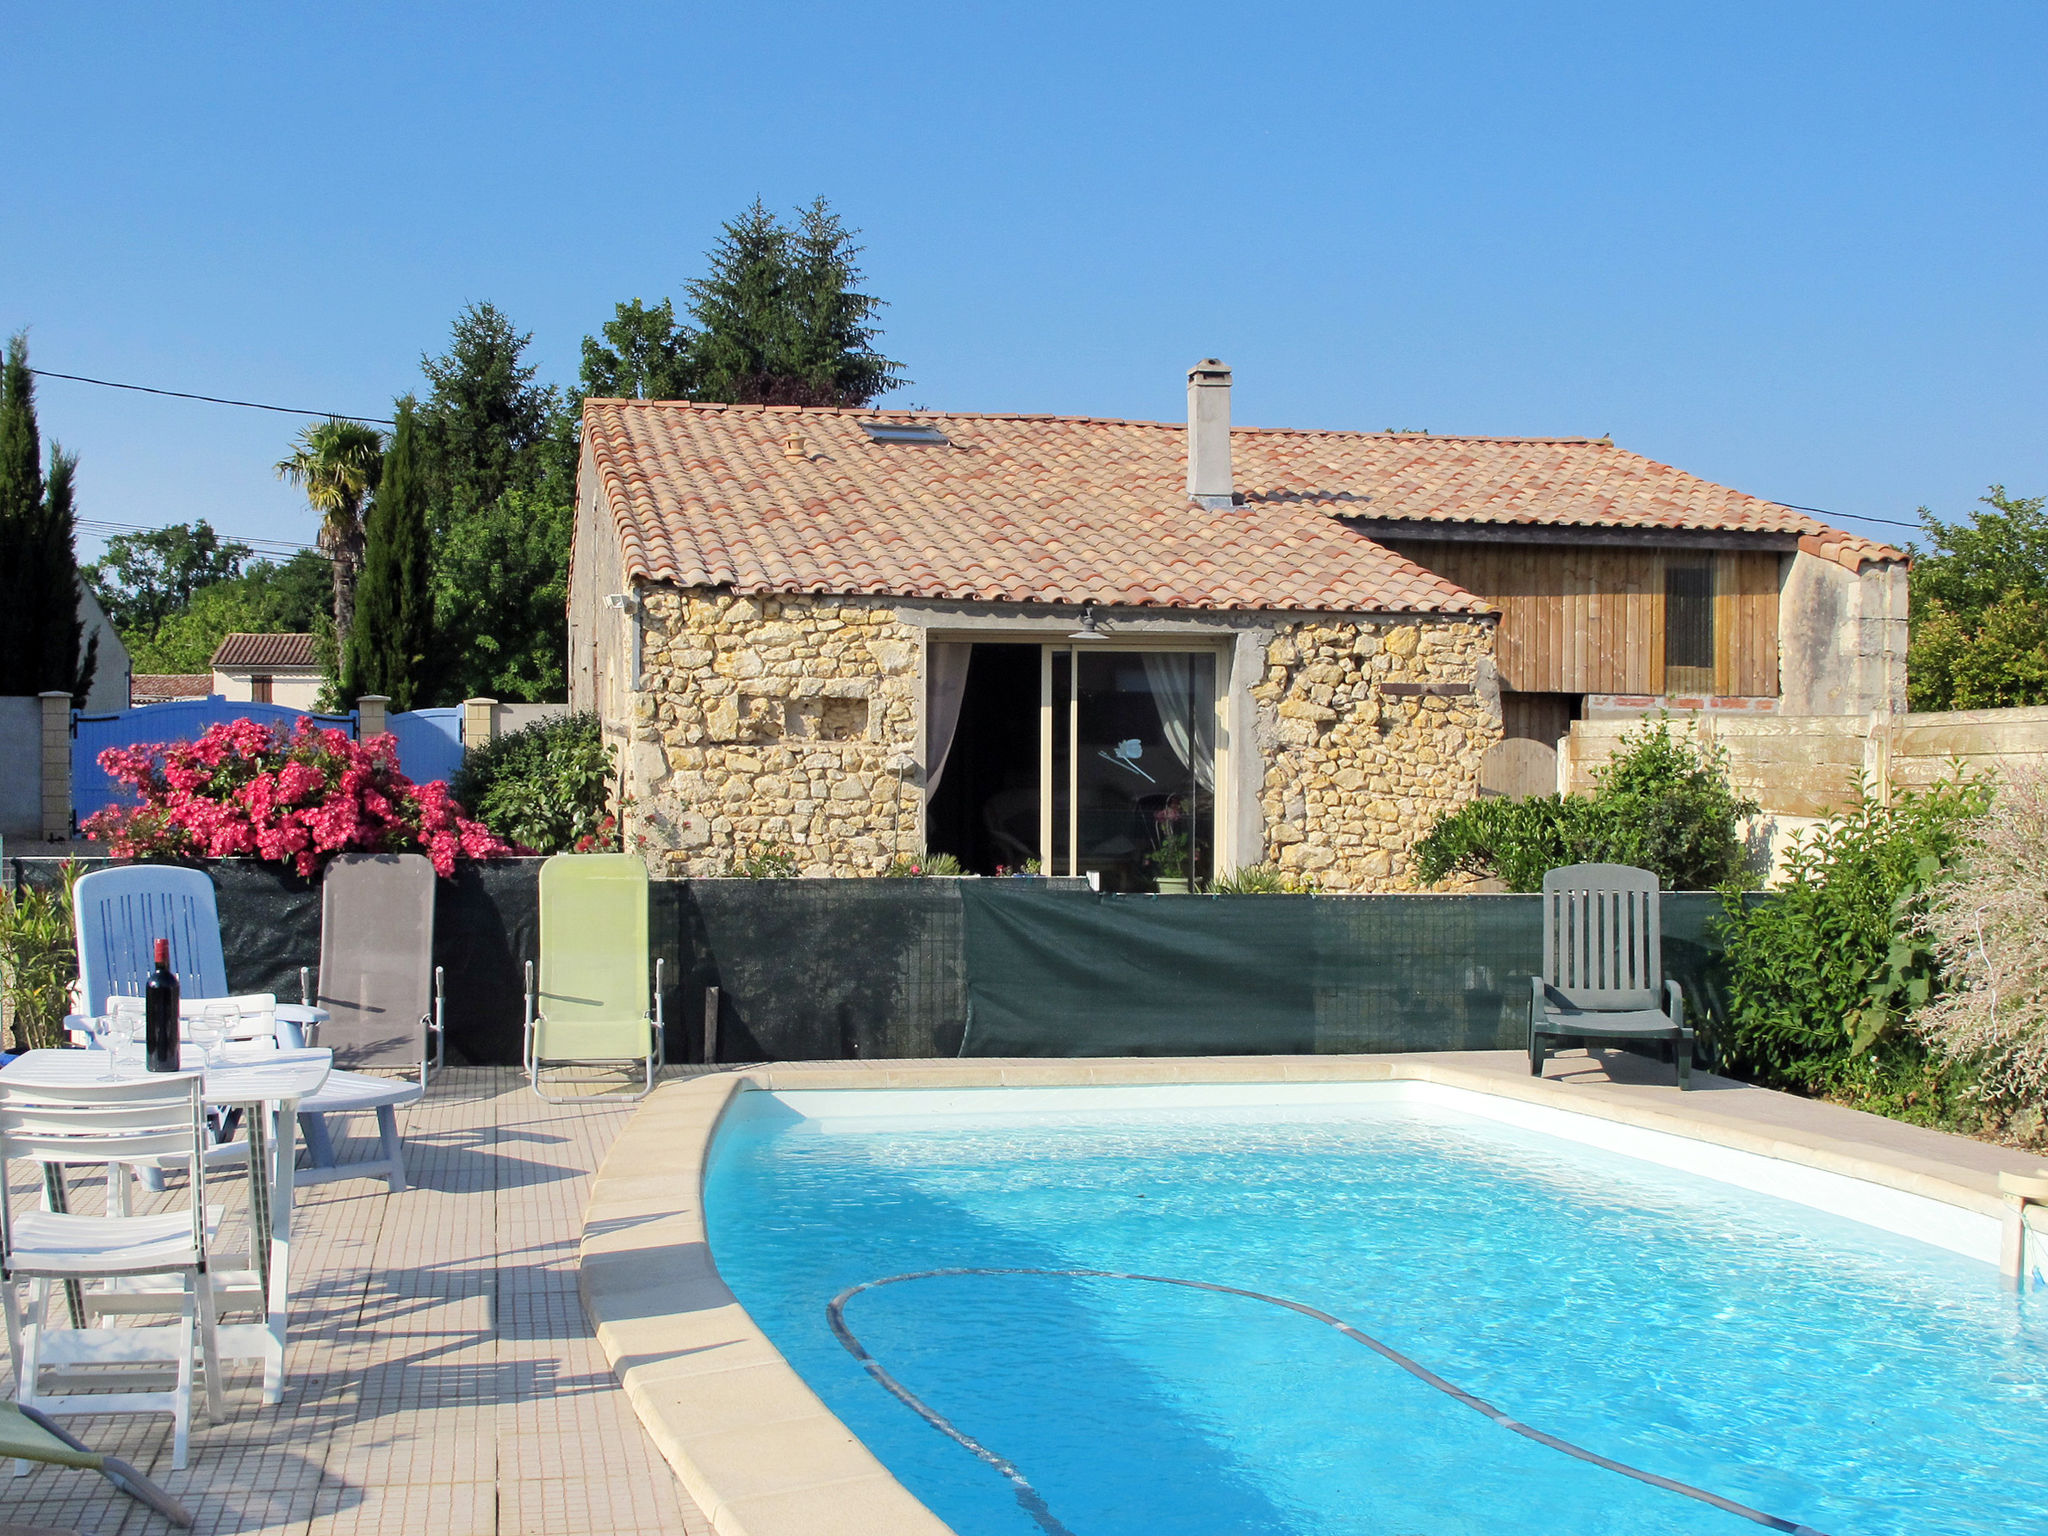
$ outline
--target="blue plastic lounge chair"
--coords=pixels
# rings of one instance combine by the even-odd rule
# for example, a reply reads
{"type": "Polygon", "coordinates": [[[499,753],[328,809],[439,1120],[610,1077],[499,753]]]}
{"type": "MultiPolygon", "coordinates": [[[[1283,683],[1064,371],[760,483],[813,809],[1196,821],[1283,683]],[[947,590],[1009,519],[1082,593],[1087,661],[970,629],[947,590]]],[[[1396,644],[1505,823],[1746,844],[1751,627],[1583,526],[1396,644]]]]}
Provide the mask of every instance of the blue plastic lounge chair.
{"type": "MultiPolygon", "coordinates": [[[[214,887],[205,872],[180,866],[139,864],[95,871],[79,878],[74,891],[74,917],[82,989],[89,1015],[103,1016],[110,995],[139,995],[153,967],[153,941],[161,936],[169,941],[171,969],[178,975],[183,999],[225,998],[229,993],[214,887]]],[[[307,1184],[343,1178],[384,1177],[393,1193],[406,1188],[402,1145],[395,1118],[395,1108],[420,1098],[421,1085],[337,1069],[318,1093],[301,1102],[301,1120],[313,1166],[299,1170],[297,1182],[307,1184]],[[324,1115],[375,1112],[380,1130],[377,1157],[336,1165],[324,1115]]],[[[312,1043],[328,1013],[311,1004],[276,1006],[281,1045],[312,1043]]],[[[302,970],[302,986],[310,986],[310,969],[302,970]]]]}

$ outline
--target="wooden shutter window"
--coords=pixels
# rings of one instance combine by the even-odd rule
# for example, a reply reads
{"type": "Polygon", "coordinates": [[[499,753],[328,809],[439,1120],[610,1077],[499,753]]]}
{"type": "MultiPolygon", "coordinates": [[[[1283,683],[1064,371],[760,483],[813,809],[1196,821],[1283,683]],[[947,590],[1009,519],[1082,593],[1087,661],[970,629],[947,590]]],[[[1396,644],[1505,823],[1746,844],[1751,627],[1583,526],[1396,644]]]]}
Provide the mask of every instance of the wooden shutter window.
{"type": "Polygon", "coordinates": [[[1714,575],[1711,565],[1667,565],[1665,569],[1665,693],[1709,695],[1714,687],[1714,575]]]}
{"type": "Polygon", "coordinates": [[[251,681],[251,702],[268,703],[273,702],[273,677],[266,675],[255,675],[251,681]]]}

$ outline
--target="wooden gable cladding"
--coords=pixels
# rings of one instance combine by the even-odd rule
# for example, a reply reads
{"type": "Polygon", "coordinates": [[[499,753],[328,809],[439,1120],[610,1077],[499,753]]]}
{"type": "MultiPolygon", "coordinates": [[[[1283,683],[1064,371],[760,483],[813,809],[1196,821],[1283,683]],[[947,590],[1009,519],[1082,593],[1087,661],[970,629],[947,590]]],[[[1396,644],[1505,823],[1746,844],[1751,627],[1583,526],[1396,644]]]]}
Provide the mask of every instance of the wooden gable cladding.
{"type": "Polygon", "coordinates": [[[1665,572],[1672,564],[1712,568],[1714,661],[1712,682],[1715,694],[1754,697],[1778,695],[1778,596],[1782,557],[1774,551],[1652,549],[1582,545],[1403,540],[1387,541],[1390,548],[1501,609],[1496,654],[1504,686],[1521,692],[1659,695],[1668,693],[1665,659],[1665,572]]]}

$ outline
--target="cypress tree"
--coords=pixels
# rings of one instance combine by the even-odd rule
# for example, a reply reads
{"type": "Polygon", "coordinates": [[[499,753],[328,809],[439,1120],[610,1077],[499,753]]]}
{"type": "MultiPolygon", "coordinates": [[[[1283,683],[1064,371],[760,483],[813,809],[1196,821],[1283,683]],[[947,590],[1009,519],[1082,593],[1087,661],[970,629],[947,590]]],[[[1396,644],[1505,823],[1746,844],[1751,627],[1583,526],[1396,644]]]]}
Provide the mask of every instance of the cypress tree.
{"type": "Polygon", "coordinates": [[[61,688],[81,700],[97,658],[80,654],[82,635],[74,544],[73,481],[76,459],[52,445],[47,480],[41,466],[41,447],[24,333],[10,337],[0,374],[0,695],[27,695],[61,688]]]}
{"type": "Polygon", "coordinates": [[[356,588],[354,622],[342,660],[342,694],[347,701],[368,693],[388,695],[394,712],[411,710],[419,702],[433,621],[428,569],[429,545],[426,487],[418,459],[417,426],[413,400],[399,401],[396,429],[384,458],[380,485],[367,521],[367,541],[362,574],[356,588]]]}

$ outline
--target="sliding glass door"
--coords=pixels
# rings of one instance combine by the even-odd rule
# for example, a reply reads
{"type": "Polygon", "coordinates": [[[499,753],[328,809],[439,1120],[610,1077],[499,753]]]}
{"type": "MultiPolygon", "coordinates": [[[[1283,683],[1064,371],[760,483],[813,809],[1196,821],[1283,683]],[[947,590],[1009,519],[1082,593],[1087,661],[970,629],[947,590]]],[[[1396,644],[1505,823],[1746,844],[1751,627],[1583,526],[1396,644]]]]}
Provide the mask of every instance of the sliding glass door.
{"type": "Polygon", "coordinates": [[[1116,649],[1105,645],[1045,646],[1041,666],[1041,843],[1048,874],[1097,874],[1108,891],[1178,890],[1213,878],[1216,870],[1217,705],[1218,657],[1214,650],[1116,649]]]}

